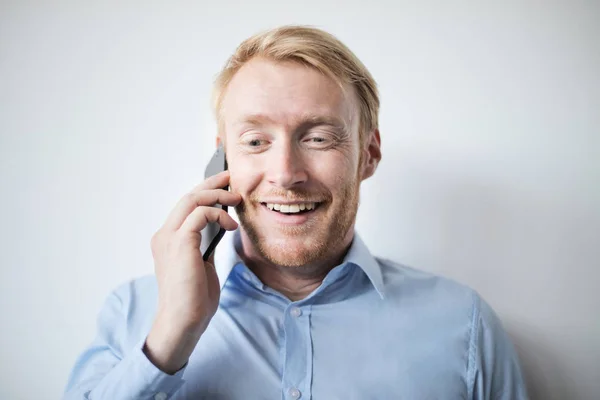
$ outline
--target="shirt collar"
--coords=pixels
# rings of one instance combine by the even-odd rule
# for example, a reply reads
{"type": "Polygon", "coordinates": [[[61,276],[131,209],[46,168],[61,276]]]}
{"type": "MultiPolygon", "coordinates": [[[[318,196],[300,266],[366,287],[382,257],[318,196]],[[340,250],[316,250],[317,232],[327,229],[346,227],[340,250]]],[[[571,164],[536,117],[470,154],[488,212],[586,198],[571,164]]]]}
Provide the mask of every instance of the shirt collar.
{"type": "Polygon", "coordinates": [[[384,284],[380,264],[370,252],[365,244],[356,232],[354,235],[353,241],[349,250],[344,259],[344,263],[350,263],[360,267],[367,276],[382,299],[384,298],[384,284]]]}
{"type": "Polygon", "coordinates": [[[239,228],[235,231],[227,231],[215,249],[215,266],[221,289],[222,290],[233,268],[239,263],[243,262],[236,251],[237,245],[240,240],[239,228]]]}
{"type": "MultiPolygon", "coordinates": [[[[357,233],[355,233],[351,246],[342,263],[353,264],[361,268],[367,276],[382,299],[384,298],[384,284],[380,265],[370,252],[365,244],[357,233]]],[[[215,250],[215,266],[221,289],[222,290],[233,268],[239,263],[243,262],[239,256],[236,250],[239,246],[241,238],[239,229],[231,232],[226,232],[220,243],[215,250]]]]}

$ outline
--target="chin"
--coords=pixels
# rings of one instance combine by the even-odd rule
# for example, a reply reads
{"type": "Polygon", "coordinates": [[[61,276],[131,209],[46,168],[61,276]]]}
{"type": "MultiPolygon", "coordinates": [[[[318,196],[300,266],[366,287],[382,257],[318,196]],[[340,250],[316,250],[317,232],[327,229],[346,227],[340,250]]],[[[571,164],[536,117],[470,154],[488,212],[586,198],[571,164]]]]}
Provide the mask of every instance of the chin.
{"type": "Polygon", "coordinates": [[[283,267],[301,267],[325,262],[341,250],[346,244],[348,233],[352,230],[357,208],[357,202],[350,196],[349,208],[335,213],[337,207],[332,211],[325,208],[318,210],[315,216],[304,223],[296,225],[290,224],[272,223],[268,220],[260,219],[258,215],[242,208],[237,208],[240,224],[251,247],[257,256],[275,265],[283,267]]]}
{"type": "Polygon", "coordinates": [[[274,238],[272,237],[259,239],[258,247],[261,254],[272,263],[279,266],[292,267],[301,267],[309,264],[322,258],[326,250],[325,246],[319,244],[324,242],[319,241],[312,237],[306,237],[304,234],[296,237],[283,236],[274,238]]]}

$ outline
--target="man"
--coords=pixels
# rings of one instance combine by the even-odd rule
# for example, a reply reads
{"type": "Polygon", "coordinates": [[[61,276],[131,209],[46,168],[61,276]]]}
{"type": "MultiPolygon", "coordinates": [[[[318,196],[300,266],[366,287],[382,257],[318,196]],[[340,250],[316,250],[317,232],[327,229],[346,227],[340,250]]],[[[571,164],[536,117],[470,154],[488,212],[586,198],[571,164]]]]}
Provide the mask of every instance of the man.
{"type": "Polygon", "coordinates": [[[185,196],[176,206],[151,241],[156,275],[132,281],[110,294],[99,316],[97,338],[77,361],[67,386],[65,399],[389,399],[526,399],[516,354],[492,309],[472,290],[448,280],[373,257],[354,230],[361,181],[373,175],[381,158],[378,124],[379,99],[373,77],[349,49],[328,33],[307,27],[283,27],[254,36],[242,43],[218,77],[215,89],[215,108],[219,129],[217,141],[224,145],[230,170],[208,179],[185,196]],[[204,263],[200,252],[201,230],[211,221],[230,231],[217,249],[216,259],[204,263]],[[241,227],[223,210],[212,206],[216,203],[236,207],[241,227]],[[219,189],[229,184],[231,191],[219,189]]]}

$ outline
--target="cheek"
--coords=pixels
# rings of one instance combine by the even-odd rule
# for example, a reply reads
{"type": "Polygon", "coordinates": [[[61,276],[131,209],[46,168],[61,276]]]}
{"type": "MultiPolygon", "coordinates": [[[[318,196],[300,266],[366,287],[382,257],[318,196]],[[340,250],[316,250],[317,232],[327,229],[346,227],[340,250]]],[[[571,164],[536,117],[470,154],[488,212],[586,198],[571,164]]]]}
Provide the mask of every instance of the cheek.
{"type": "Polygon", "coordinates": [[[233,191],[244,196],[249,193],[260,183],[261,177],[260,169],[250,161],[242,157],[235,157],[235,160],[228,161],[228,168],[230,172],[230,185],[233,191]]]}
{"type": "Polygon", "coordinates": [[[327,157],[320,157],[312,163],[314,177],[328,188],[330,191],[335,192],[343,189],[356,179],[358,164],[358,157],[353,156],[339,152],[327,154],[327,157]]]}

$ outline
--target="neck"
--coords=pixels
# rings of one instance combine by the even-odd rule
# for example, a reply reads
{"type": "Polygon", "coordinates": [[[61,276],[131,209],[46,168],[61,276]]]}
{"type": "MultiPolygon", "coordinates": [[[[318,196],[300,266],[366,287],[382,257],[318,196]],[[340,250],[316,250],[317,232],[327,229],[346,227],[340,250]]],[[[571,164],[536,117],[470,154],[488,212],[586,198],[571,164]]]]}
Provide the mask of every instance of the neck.
{"type": "Polygon", "coordinates": [[[244,262],[264,284],[282,294],[292,301],[302,300],[320,286],[323,280],[330,270],[341,263],[349,248],[354,235],[354,229],[352,227],[338,246],[329,255],[324,258],[303,266],[295,267],[286,267],[274,264],[260,254],[242,229],[241,234],[241,248],[237,249],[240,256],[244,262]]]}

